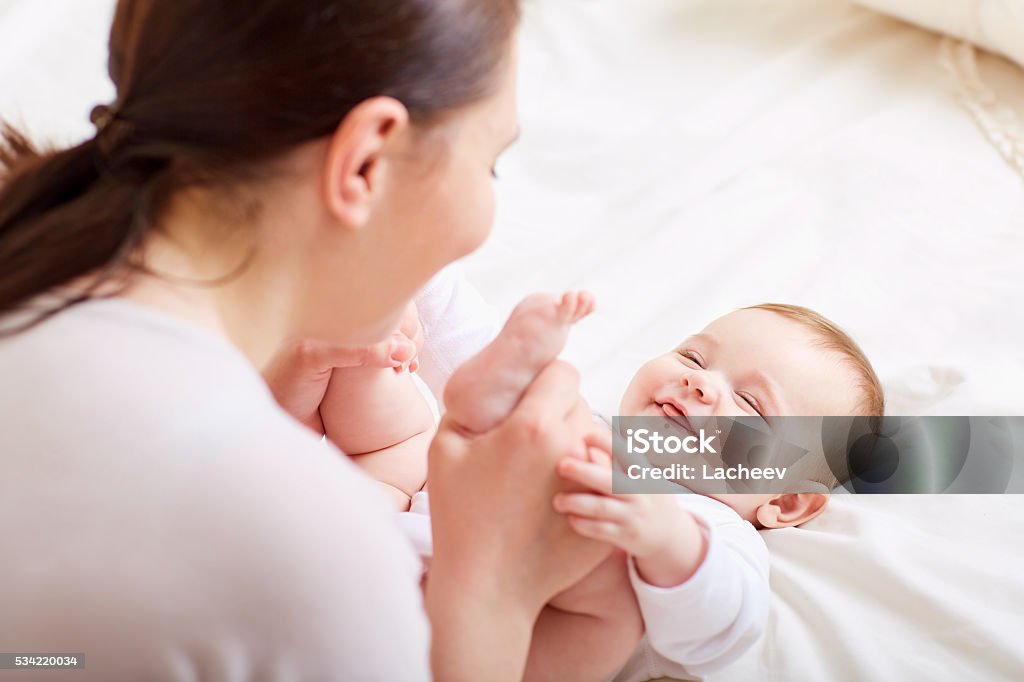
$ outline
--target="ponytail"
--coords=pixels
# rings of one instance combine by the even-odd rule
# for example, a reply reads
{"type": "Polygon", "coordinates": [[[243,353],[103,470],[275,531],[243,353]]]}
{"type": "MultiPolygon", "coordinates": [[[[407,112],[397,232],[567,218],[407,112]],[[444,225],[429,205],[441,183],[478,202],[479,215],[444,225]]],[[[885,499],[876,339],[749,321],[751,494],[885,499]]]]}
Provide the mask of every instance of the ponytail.
{"type": "Polygon", "coordinates": [[[123,263],[140,236],[141,226],[136,218],[139,187],[104,170],[101,163],[100,143],[94,138],[67,150],[41,153],[22,134],[6,125],[0,133],[0,317],[17,310],[38,295],[88,275],[93,278],[79,294],[43,312],[27,324],[0,334],[21,331],[87,297],[88,293],[109,279],[114,267],[123,263]]]}
{"type": "Polygon", "coordinates": [[[93,110],[98,136],[69,150],[41,153],[12,128],[0,128],[0,319],[62,285],[75,294],[17,330],[24,329],[84,299],[113,291],[121,276],[146,267],[135,258],[147,232],[159,220],[162,207],[178,192],[191,186],[232,188],[267,169],[266,164],[300,145],[331,135],[352,109],[369,98],[387,94],[405,104],[414,123],[425,124],[491,94],[507,57],[519,16],[519,0],[372,0],[211,2],[207,0],[118,0],[110,33],[108,70],[118,94],[113,104],[93,110]]]}

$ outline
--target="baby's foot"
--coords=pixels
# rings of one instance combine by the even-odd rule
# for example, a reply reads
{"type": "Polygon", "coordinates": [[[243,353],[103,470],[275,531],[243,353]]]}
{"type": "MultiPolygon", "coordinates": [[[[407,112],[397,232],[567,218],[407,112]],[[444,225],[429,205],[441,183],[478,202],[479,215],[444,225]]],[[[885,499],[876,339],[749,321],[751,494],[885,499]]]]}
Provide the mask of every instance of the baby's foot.
{"type": "Polygon", "coordinates": [[[463,427],[475,433],[483,433],[492,429],[511,412],[527,388],[542,369],[557,357],[564,347],[571,325],[590,314],[594,308],[594,296],[587,292],[568,292],[563,295],[535,294],[524,299],[513,311],[497,338],[453,374],[445,389],[445,403],[448,414],[463,427]]]}

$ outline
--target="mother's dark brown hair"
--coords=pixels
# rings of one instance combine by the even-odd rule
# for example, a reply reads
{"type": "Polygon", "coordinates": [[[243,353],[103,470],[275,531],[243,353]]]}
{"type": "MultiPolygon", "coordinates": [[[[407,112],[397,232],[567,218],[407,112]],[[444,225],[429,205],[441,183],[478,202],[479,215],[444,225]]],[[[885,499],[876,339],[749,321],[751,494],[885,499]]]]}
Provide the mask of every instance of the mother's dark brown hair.
{"type": "Polygon", "coordinates": [[[238,183],[258,172],[264,165],[298,145],[331,134],[350,110],[372,96],[390,96],[405,104],[414,122],[427,124],[435,117],[485,97],[495,84],[520,12],[517,0],[119,0],[111,33],[109,71],[118,91],[115,103],[93,110],[96,137],[68,150],[41,153],[13,128],[3,127],[0,151],[0,315],[14,311],[39,294],[84,277],[85,287],[34,317],[32,324],[84,299],[128,265],[147,232],[153,228],[168,197],[186,186],[238,183]]]}

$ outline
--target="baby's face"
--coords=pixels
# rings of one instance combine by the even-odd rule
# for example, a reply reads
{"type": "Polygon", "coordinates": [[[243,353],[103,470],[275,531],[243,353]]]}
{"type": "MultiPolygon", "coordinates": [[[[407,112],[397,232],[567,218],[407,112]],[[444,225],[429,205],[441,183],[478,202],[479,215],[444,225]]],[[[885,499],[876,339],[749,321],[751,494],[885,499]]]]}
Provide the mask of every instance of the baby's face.
{"type": "Polygon", "coordinates": [[[701,332],[686,339],[675,349],[644,364],[634,376],[621,401],[620,414],[627,416],[748,416],[766,418],[774,416],[801,415],[809,416],[854,414],[860,401],[857,375],[838,352],[821,347],[819,337],[802,325],[769,310],[738,310],[714,321],[701,332]]]}

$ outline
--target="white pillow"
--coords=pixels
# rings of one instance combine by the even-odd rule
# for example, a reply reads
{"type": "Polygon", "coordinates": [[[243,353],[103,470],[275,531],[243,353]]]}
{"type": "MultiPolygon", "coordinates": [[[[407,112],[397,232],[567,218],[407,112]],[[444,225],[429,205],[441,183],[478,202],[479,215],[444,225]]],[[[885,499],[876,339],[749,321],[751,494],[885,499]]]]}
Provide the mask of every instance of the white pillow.
{"type": "Polygon", "coordinates": [[[855,0],[857,3],[920,25],[927,28],[967,40],[979,46],[1006,56],[1024,66],[1024,0],[855,0]]]}

